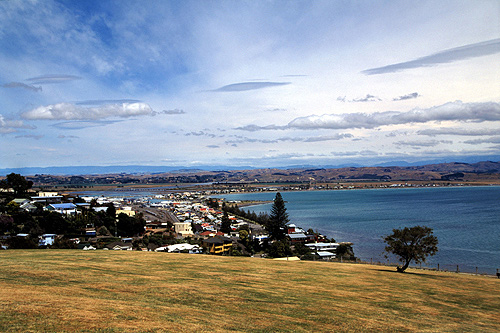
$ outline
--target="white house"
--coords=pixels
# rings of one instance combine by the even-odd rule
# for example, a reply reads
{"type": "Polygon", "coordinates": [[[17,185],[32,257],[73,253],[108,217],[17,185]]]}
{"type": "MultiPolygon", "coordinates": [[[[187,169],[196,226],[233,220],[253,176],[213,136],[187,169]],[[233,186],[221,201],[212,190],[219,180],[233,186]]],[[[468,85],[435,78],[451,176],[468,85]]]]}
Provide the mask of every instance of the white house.
{"type": "Polygon", "coordinates": [[[46,210],[59,212],[59,213],[68,215],[72,215],[76,214],[77,210],[76,211],[77,206],[75,204],[71,203],[63,203],[61,204],[50,204],[44,208],[46,209],[46,210]]]}
{"type": "Polygon", "coordinates": [[[184,236],[189,235],[193,235],[193,232],[191,226],[191,222],[180,222],[178,223],[174,223],[174,228],[176,233],[181,235],[184,236]]]}
{"type": "Polygon", "coordinates": [[[48,191],[39,191],[38,194],[39,197],[52,197],[59,196],[59,193],[58,192],[48,191]]]}
{"type": "Polygon", "coordinates": [[[186,243],[181,243],[183,244],[175,244],[157,248],[155,251],[158,252],[165,252],[163,251],[170,252],[179,252],[186,251],[186,250],[190,253],[201,253],[201,249],[198,245],[194,245],[186,243]]]}
{"type": "Polygon", "coordinates": [[[319,259],[326,260],[336,258],[336,255],[334,253],[327,251],[319,251],[315,253],[321,258],[319,259]]]}
{"type": "Polygon", "coordinates": [[[337,247],[341,244],[337,243],[333,243],[320,242],[316,243],[304,244],[308,247],[318,255],[321,259],[325,260],[332,259],[336,258],[336,251],[337,247]]]}
{"type": "Polygon", "coordinates": [[[53,245],[54,242],[56,237],[56,234],[44,234],[40,236],[39,237],[39,246],[44,246],[53,245]]]}
{"type": "Polygon", "coordinates": [[[304,245],[308,247],[313,251],[328,251],[333,252],[335,253],[337,248],[339,245],[339,243],[334,243],[328,242],[330,243],[321,242],[317,242],[319,243],[312,243],[306,244],[304,245]]]}

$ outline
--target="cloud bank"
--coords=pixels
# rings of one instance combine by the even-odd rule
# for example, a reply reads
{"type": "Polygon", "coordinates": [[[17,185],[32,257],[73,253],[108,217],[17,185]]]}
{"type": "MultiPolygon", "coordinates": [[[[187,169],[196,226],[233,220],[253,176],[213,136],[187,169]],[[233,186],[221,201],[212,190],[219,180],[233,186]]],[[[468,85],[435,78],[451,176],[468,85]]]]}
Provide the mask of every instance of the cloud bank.
{"type": "Polygon", "coordinates": [[[469,140],[463,142],[466,144],[475,145],[479,144],[488,143],[500,143],[500,136],[490,138],[482,139],[469,140]]]}
{"type": "Polygon", "coordinates": [[[453,144],[453,142],[449,140],[428,140],[424,141],[399,141],[394,143],[395,145],[400,146],[409,146],[418,149],[422,147],[434,147],[439,145],[440,144],[453,144]]]}
{"type": "Polygon", "coordinates": [[[430,136],[445,135],[470,136],[474,136],[495,135],[500,135],[500,129],[473,129],[451,128],[441,128],[437,129],[427,129],[418,131],[417,134],[422,135],[430,136]]]}
{"type": "Polygon", "coordinates": [[[311,130],[318,129],[351,129],[360,128],[371,129],[389,125],[395,125],[415,123],[424,123],[434,121],[469,121],[473,122],[496,121],[500,121],[500,103],[493,102],[475,103],[464,103],[460,101],[456,101],[425,109],[421,109],[417,108],[407,112],[391,111],[369,113],[327,114],[319,116],[313,115],[297,118],[291,121],[285,126],[272,125],[260,126],[252,124],[236,128],[237,130],[241,130],[253,132],[263,130],[274,130],[297,129],[311,130]]]}
{"type": "Polygon", "coordinates": [[[472,121],[476,122],[491,121],[500,121],[500,104],[495,102],[479,103],[464,103],[457,101],[426,109],[416,109],[406,112],[387,111],[385,112],[376,112],[371,114],[361,113],[355,113],[335,115],[331,114],[319,116],[313,115],[294,119],[286,126],[287,128],[304,129],[336,129],[365,128],[370,129],[388,125],[393,125],[415,123],[424,123],[432,121],[472,121]]]}
{"type": "Polygon", "coordinates": [[[227,140],[225,143],[229,145],[234,145],[246,143],[263,143],[265,144],[283,142],[304,142],[308,143],[317,142],[332,141],[336,141],[348,138],[353,138],[353,135],[349,133],[338,133],[340,134],[322,136],[310,137],[302,138],[304,137],[282,137],[275,139],[260,139],[238,136],[236,140],[227,140]]]}
{"type": "Polygon", "coordinates": [[[440,64],[453,62],[467,59],[477,57],[500,53],[500,38],[491,40],[450,49],[426,56],[413,60],[365,70],[360,73],[368,75],[391,73],[413,68],[426,67],[440,64]]]}

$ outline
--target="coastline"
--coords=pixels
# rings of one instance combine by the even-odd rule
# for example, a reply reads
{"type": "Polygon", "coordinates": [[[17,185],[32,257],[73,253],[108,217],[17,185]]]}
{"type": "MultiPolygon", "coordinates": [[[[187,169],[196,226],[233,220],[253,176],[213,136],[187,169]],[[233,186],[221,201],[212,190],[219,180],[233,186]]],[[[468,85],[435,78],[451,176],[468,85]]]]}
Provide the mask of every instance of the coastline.
{"type": "MultiPolygon", "coordinates": [[[[493,203],[498,196],[498,186],[460,187],[407,188],[407,192],[391,188],[386,191],[347,191],[343,192],[329,191],[309,191],[281,192],[288,204],[287,209],[293,223],[318,231],[328,237],[332,237],[339,241],[350,241],[354,243],[354,251],[357,257],[368,262],[373,261],[387,263],[381,254],[384,246],[381,240],[382,235],[390,233],[393,228],[404,226],[425,225],[433,228],[440,241],[440,251],[435,257],[431,257],[424,266],[431,269],[440,265],[440,270],[455,272],[458,264],[460,272],[474,273],[478,266],[479,273],[494,274],[496,269],[500,267],[499,254],[494,239],[499,211],[493,203]],[[327,202],[317,203],[328,198],[327,202]]],[[[246,200],[245,195],[252,200],[269,199],[273,194],[259,193],[239,193],[216,195],[230,200],[246,200]]],[[[257,212],[265,210],[256,205],[249,208],[257,212]]]]}

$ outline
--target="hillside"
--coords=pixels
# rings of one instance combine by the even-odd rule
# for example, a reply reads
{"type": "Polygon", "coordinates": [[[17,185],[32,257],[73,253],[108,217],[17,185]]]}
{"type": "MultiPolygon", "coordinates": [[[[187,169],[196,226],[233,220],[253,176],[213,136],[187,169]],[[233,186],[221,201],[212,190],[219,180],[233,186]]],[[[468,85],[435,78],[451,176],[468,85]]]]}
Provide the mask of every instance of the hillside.
{"type": "Polygon", "coordinates": [[[472,164],[464,163],[448,163],[417,166],[352,167],[338,168],[249,169],[245,170],[221,170],[217,171],[185,170],[150,173],[88,174],[62,176],[58,175],[38,174],[25,177],[29,180],[33,181],[35,186],[57,186],[66,185],[70,187],[93,186],[97,184],[120,185],[155,184],[169,184],[190,183],[194,184],[207,183],[278,183],[282,182],[295,183],[308,183],[312,182],[321,183],[376,181],[388,182],[409,181],[446,181],[450,180],[466,182],[500,183],[500,162],[486,161],[472,164]]]}
{"type": "Polygon", "coordinates": [[[249,258],[120,251],[11,250],[0,252],[0,332],[36,331],[128,332],[195,331],[301,331],[336,332],[349,331],[425,331],[496,332],[500,330],[500,283],[496,278],[461,274],[415,270],[405,274],[396,273],[391,267],[320,262],[293,262],[249,258]]]}

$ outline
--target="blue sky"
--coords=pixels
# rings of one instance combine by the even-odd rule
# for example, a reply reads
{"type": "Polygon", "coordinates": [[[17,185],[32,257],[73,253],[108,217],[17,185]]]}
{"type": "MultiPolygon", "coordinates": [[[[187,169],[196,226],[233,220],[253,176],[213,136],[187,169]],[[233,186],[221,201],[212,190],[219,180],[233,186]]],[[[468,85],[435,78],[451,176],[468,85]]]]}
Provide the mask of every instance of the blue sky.
{"type": "Polygon", "coordinates": [[[0,1],[0,168],[84,165],[161,165],[172,166],[223,165],[265,167],[299,165],[375,164],[396,161],[457,161],[488,157],[498,158],[500,153],[500,2],[496,0],[464,1],[69,1],[0,1]]]}

